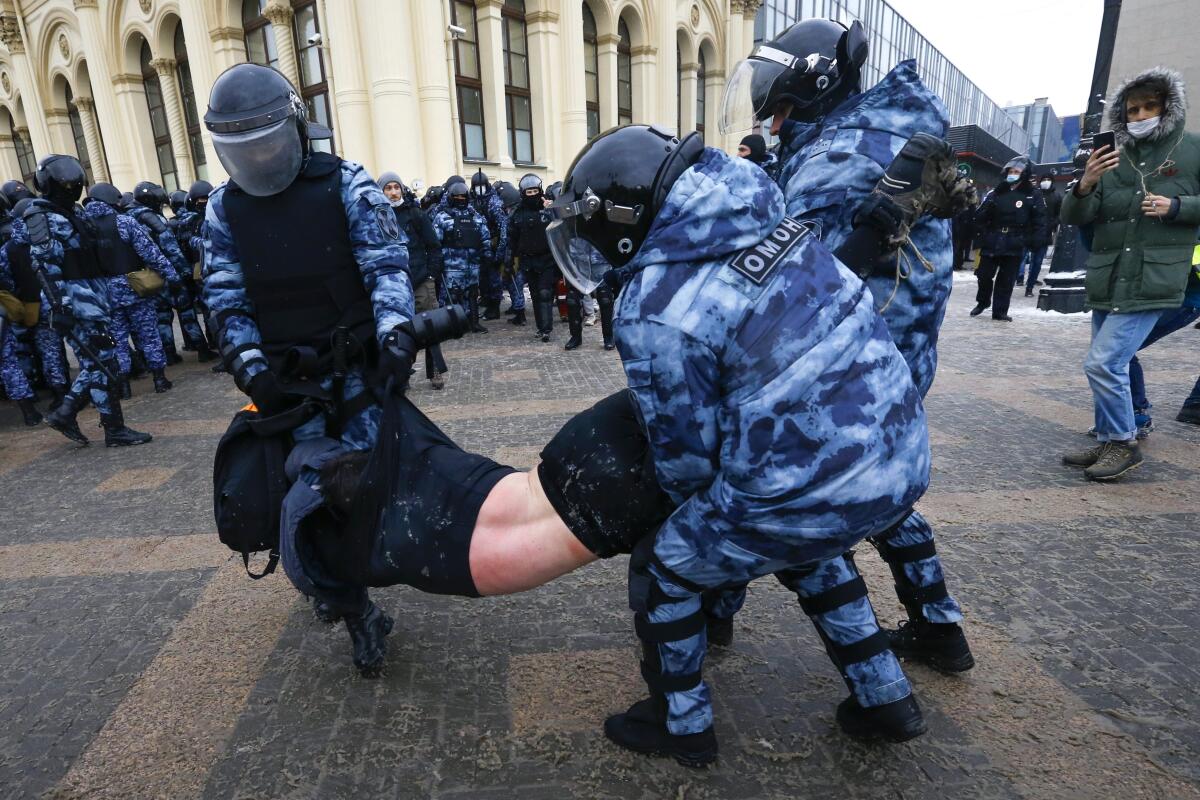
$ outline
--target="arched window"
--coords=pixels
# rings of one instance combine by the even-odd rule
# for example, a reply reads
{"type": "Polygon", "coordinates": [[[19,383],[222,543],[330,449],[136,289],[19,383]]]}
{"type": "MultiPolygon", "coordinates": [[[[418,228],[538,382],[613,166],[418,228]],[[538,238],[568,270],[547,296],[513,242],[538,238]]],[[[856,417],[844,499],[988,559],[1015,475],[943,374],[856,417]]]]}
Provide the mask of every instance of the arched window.
{"type": "Polygon", "coordinates": [[[206,163],[206,157],[202,141],[200,120],[197,111],[195,96],[183,31],[182,23],[178,23],[174,38],[174,50],[188,141],[197,179],[207,180],[208,174],[206,163]]]}
{"type": "Polygon", "coordinates": [[[178,172],[172,146],[159,76],[151,65],[152,55],[148,44],[143,38],[140,54],[140,66],[151,125],[151,130],[163,187],[169,192],[179,188],[178,172]]]}
{"type": "Polygon", "coordinates": [[[584,3],[582,8],[583,18],[584,67],[585,73],[587,137],[589,140],[600,133],[599,88],[599,75],[597,29],[595,19],[588,5],[584,3]]]}
{"type": "Polygon", "coordinates": [[[505,61],[505,93],[510,157],[517,163],[533,163],[534,157],[529,69],[524,0],[506,0],[502,8],[503,26],[503,41],[505,61]]]}
{"type": "Polygon", "coordinates": [[[618,26],[618,34],[620,38],[617,48],[617,109],[619,125],[630,124],[632,120],[632,65],[630,35],[627,25],[622,18],[618,26]]]}
{"type": "Polygon", "coordinates": [[[262,14],[268,0],[242,0],[242,17],[245,46],[248,62],[279,68],[278,57],[272,23],[262,14]]]}
{"type": "Polygon", "coordinates": [[[77,157],[87,176],[88,184],[95,183],[90,162],[90,158],[79,112],[73,103],[74,97],[70,86],[68,83],[65,87],[65,96],[69,121],[72,132],[77,157]]]}
{"type": "Polygon", "coordinates": [[[696,81],[696,129],[700,134],[703,141],[705,128],[706,91],[705,60],[702,49],[698,54],[698,61],[696,81]]]}
{"type": "MultiPolygon", "coordinates": [[[[293,34],[300,76],[300,91],[310,119],[332,129],[324,53],[320,44],[312,42],[320,31],[316,2],[294,3],[293,34]]],[[[333,152],[333,140],[316,140],[312,144],[314,149],[329,152],[333,152]]]]}
{"type": "Polygon", "coordinates": [[[487,156],[477,27],[474,2],[470,0],[451,0],[450,6],[452,22],[466,31],[454,39],[455,81],[464,159],[484,160],[487,156]]]}

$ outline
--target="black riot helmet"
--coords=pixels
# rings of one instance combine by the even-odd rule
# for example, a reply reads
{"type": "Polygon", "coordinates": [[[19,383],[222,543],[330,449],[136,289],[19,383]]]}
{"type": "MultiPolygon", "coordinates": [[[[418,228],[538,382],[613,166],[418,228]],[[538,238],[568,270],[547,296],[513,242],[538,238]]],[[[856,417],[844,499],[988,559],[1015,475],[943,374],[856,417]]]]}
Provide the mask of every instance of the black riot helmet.
{"type": "Polygon", "coordinates": [[[121,194],[119,208],[125,211],[130,210],[136,203],[131,192],[125,192],[121,194]]]}
{"type": "Polygon", "coordinates": [[[188,194],[182,190],[175,190],[168,195],[168,203],[174,215],[178,216],[184,208],[188,194]]]}
{"type": "Polygon", "coordinates": [[[79,161],[73,156],[54,154],[45,157],[38,163],[35,175],[35,186],[42,197],[63,208],[69,208],[80,198],[87,181],[86,175],[79,161]]]}
{"type": "Polygon", "coordinates": [[[253,196],[269,196],[280,193],[292,183],[302,168],[309,151],[309,140],[331,138],[332,132],[324,126],[307,120],[305,106],[298,92],[285,76],[273,68],[251,63],[241,63],[227,69],[214,82],[204,120],[206,128],[211,132],[214,148],[221,162],[238,188],[253,196]]]}
{"type": "Polygon", "coordinates": [[[190,186],[186,196],[186,201],[185,205],[188,210],[199,214],[203,214],[206,208],[209,196],[213,190],[212,184],[204,180],[198,180],[190,186]]]}
{"type": "Polygon", "coordinates": [[[755,123],[772,117],[780,103],[791,103],[790,118],[802,121],[813,121],[822,117],[860,88],[861,70],[866,61],[869,47],[865,30],[857,20],[849,26],[827,19],[807,19],[790,26],[774,39],[755,48],[749,57],[738,63],[726,87],[721,111],[720,128],[722,133],[731,134],[749,130],[755,123]]]}
{"type": "Polygon", "coordinates": [[[609,267],[623,267],[637,254],[675,180],[699,159],[704,147],[700,134],[693,132],[682,140],[656,126],[626,125],[594,137],[582,150],[569,169],[557,199],[548,210],[552,221],[545,231],[552,254],[567,279],[583,294],[594,290],[609,267]]]}
{"type": "Polygon", "coordinates": [[[453,174],[442,183],[443,190],[447,190],[456,183],[466,183],[465,179],[461,175],[453,174]]]}
{"type": "Polygon", "coordinates": [[[10,180],[0,186],[0,192],[14,209],[19,200],[33,198],[34,196],[25,183],[15,180],[10,180]]]}
{"type": "Polygon", "coordinates": [[[1018,185],[1030,180],[1032,176],[1032,167],[1031,162],[1028,156],[1018,155],[1009,160],[1004,166],[1001,176],[1007,176],[1011,170],[1020,170],[1019,177],[1013,184],[1018,185]]]}
{"type": "Polygon", "coordinates": [[[118,189],[110,183],[101,182],[93,185],[89,190],[87,194],[87,202],[102,202],[108,205],[114,210],[119,210],[122,196],[118,189]]]}
{"type": "Polygon", "coordinates": [[[490,187],[490,184],[487,175],[480,169],[471,177],[471,194],[481,197],[487,194],[490,187]]]}
{"type": "Polygon", "coordinates": [[[17,201],[13,206],[11,215],[14,220],[21,219],[26,211],[33,203],[35,199],[31,194],[29,197],[24,197],[17,201]]]}
{"type": "Polygon", "coordinates": [[[142,181],[135,186],[133,192],[134,202],[161,214],[163,206],[167,204],[168,198],[166,191],[159,185],[150,181],[142,181]]]}
{"type": "Polygon", "coordinates": [[[448,198],[448,203],[454,207],[465,207],[469,202],[469,190],[464,180],[450,185],[446,191],[448,198]]]}
{"type": "Polygon", "coordinates": [[[503,205],[507,208],[513,208],[521,202],[521,193],[516,186],[506,181],[497,181],[494,185],[495,190],[500,197],[503,205]]]}
{"type": "Polygon", "coordinates": [[[546,198],[552,201],[556,200],[558,198],[562,185],[562,181],[556,181],[544,189],[544,194],[546,198]]]}
{"type": "Polygon", "coordinates": [[[445,191],[445,187],[440,185],[433,185],[425,193],[421,201],[421,205],[422,209],[427,209],[432,206],[437,204],[441,199],[445,191]]]}

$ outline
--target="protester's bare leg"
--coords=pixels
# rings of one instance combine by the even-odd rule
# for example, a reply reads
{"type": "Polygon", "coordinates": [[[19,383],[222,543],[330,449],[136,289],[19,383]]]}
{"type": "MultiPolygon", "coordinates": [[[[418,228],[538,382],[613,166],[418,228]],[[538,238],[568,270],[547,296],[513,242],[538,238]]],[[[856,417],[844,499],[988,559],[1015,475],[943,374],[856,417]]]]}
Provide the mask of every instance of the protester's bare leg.
{"type": "Polygon", "coordinates": [[[472,578],[479,593],[485,596],[515,593],[532,589],[593,561],[597,558],[572,534],[547,499],[536,470],[508,475],[496,484],[481,507],[471,541],[469,555],[472,578]]]}

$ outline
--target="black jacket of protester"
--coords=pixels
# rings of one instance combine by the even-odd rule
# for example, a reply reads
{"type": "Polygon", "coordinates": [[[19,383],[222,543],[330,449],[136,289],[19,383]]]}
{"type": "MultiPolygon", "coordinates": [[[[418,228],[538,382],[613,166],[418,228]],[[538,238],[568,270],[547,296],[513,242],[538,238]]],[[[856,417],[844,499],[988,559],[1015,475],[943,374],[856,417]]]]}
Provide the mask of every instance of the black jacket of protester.
{"type": "Polygon", "coordinates": [[[419,287],[426,279],[439,277],[442,273],[443,263],[441,245],[431,221],[415,199],[407,198],[402,205],[393,208],[397,222],[407,241],[410,279],[413,287],[419,287]]]}

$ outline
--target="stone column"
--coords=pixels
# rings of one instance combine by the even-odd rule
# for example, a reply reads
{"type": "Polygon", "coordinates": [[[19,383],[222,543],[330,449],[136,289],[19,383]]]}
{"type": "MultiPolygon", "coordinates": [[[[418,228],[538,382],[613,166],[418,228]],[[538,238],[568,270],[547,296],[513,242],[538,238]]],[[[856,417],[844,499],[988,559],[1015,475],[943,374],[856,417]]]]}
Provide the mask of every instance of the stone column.
{"type": "Polygon", "coordinates": [[[178,179],[181,186],[187,186],[196,179],[186,129],[186,125],[176,71],[176,63],[174,59],[164,58],[156,58],[149,63],[159,77],[172,145],[178,172],[178,179]]]}
{"type": "Polygon", "coordinates": [[[532,100],[532,115],[535,161],[547,168],[547,175],[555,175],[560,138],[558,121],[562,119],[558,90],[562,73],[558,67],[556,42],[559,16],[553,11],[526,13],[526,28],[530,67],[529,72],[532,100]]]}
{"type": "Polygon", "coordinates": [[[109,159],[105,167],[109,181],[121,185],[131,185],[132,181],[141,179],[134,165],[137,160],[134,154],[136,143],[134,118],[121,113],[113,77],[119,70],[114,69],[110,56],[111,47],[107,44],[96,0],[74,0],[74,5],[86,56],[94,110],[97,142],[102,139],[101,132],[108,134],[103,139],[105,153],[109,159]]]}
{"type": "MultiPolygon", "coordinates": [[[[374,158],[372,112],[363,71],[364,50],[359,36],[355,3],[335,0],[320,6],[327,16],[320,21],[326,33],[322,51],[325,61],[330,101],[333,106],[331,122],[335,128],[337,150],[351,160],[368,163],[374,158]]],[[[369,24],[375,25],[377,21],[369,18],[369,24]]]]}
{"type": "Polygon", "coordinates": [[[638,123],[645,123],[654,119],[656,109],[654,102],[655,75],[657,59],[657,50],[651,45],[638,45],[631,48],[631,65],[635,91],[633,113],[633,120],[638,123]]]}
{"type": "Polygon", "coordinates": [[[45,114],[47,127],[50,135],[51,152],[69,154],[75,151],[74,135],[70,125],[69,113],[64,109],[48,109],[45,114]]]}
{"type": "Polygon", "coordinates": [[[762,0],[742,0],[743,14],[742,35],[740,53],[733,63],[748,56],[754,47],[754,24],[757,13],[762,4],[762,0]]]}
{"type": "Polygon", "coordinates": [[[502,169],[511,169],[513,165],[508,143],[507,117],[504,87],[505,73],[501,8],[504,0],[476,0],[476,18],[485,128],[487,160],[498,162],[502,169]]]}
{"type": "Polygon", "coordinates": [[[618,124],[617,79],[617,48],[621,38],[616,33],[604,33],[597,36],[599,83],[600,130],[604,131],[618,124]]]}
{"type": "Polygon", "coordinates": [[[412,46],[415,41],[413,27],[418,24],[402,5],[386,0],[360,0],[362,19],[370,21],[361,30],[370,79],[371,110],[376,129],[373,174],[377,175],[384,170],[396,170],[407,183],[418,177],[428,183],[423,157],[425,144],[422,128],[412,123],[421,117],[414,85],[419,79],[412,46]]]}
{"type": "Polygon", "coordinates": [[[54,148],[41,99],[24,43],[21,22],[12,12],[4,13],[0,21],[0,40],[7,46],[13,69],[15,82],[21,97],[30,139],[36,158],[49,154],[54,148]]]}
{"type": "Polygon", "coordinates": [[[696,100],[698,63],[686,61],[679,65],[680,76],[678,124],[682,127],[677,133],[681,138],[696,129],[696,100]]]}
{"type": "Polygon", "coordinates": [[[17,179],[22,175],[12,136],[7,134],[0,134],[0,169],[3,169],[3,175],[12,176],[17,179]]]}
{"type": "Polygon", "coordinates": [[[90,162],[95,180],[103,182],[111,182],[95,118],[95,104],[93,98],[86,96],[75,97],[73,103],[78,111],[90,162]]]}
{"type": "MultiPolygon", "coordinates": [[[[38,154],[33,149],[28,127],[22,126],[15,126],[13,130],[14,139],[18,141],[27,151],[31,153],[35,163],[38,158],[38,154]]],[[[23,175],[22,171],[18,169],[17,175],[23,175]]]]}
{"type": "Polygon", "coordinates": [[[271,23],[277,51],[279,69],[295,86],[300,87],[299,71],[292,29],[293,10],[287,0],[272,0],[263,8],[263,15],[271,23]]]}
{"type": "Polygon", "coordinates": [[[559,27],[560,61],[553,66],[555,79],[561,81],[562,88],[561,129],[561,141],[558,155],[560,164],[569,164],[587,141],[586,92],[583,64],[583,23],[581,3],[571,0],[560,5],[561,20],[559,27]]]}
{"type": "Polygon", "coordinates": [[[455,126],[446,123],[455,119],[454,100],[448,70],[449,44],[445,25],[444,4],[438,3],[439,11],[411,15],[413,56],[415,61],[420,124],[422,128],[424,148],[423,176],[427,183],[443,180],[458,169],[458,145],[460,134],[455,126]]]}

